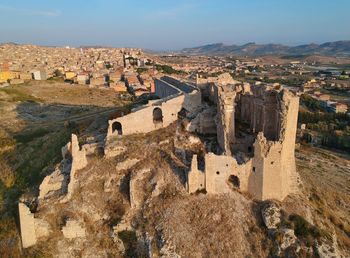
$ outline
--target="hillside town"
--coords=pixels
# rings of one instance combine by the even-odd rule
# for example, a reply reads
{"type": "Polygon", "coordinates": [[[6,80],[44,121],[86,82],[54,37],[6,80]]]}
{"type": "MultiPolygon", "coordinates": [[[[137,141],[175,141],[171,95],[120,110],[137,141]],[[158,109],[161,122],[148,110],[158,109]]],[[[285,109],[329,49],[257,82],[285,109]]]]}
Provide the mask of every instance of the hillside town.
{"type": "MultiPolygon", "coordinates": [[[[149,93],[154,93],[154,78],[159,78],[165,74],[174,75],[195,84],[202,81],[214,82],[219,74],[229,73],[234,79],[241,79],[248,82],[255,81],[278,84],[309,95],[320,102],[327,111],[337,113],[348,113],[349,102],[332,96],[329,92],[342,92],[346,95],[350,95],[350,72],[339,68],[323,68],[317,58],[302,61],[284,60],[264,57],[260,58],[241,58],[213,56],[199,56],[195,57],[182,55],[154,56],[145,53],[140,49],[92,48],[76,48],[42,47],[30,45],[2,44],[0,48],[0,88],[9,85],[18,85],[33,80],[43,81],[61,78],[64,82],[73,86],[77,84],[100,88],[110,88],[121,94],[128,92],[137,97],[149,93]]],[[[341,65],[344,60],[331,60],[335,65],[341,65]]]]}

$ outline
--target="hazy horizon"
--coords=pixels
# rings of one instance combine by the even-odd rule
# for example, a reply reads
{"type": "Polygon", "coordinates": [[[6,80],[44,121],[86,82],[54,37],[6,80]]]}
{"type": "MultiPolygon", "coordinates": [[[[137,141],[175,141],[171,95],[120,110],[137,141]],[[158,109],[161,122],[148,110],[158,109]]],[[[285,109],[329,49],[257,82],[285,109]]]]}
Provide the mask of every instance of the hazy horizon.
{"type": "Polygon", "coordinates": [[[268,0],[264,1],[254,0],[247,1],[239,0],[234,1],[220,0],[215,1],[205,0],[188,0],[170,1],[152,0],[146,1],[136,0],[125,2],[117,0],[96,0],[54,1],[34,0],[30,1],[16,0],[2,0],[0,7],[0,23],[7,26],[0,26],[0,42],[13,42],[21,44],[32,44],[44,46],[82,46],[134,47],[159,51],[168,51],[222,42],[227,45],[241,45],[251,42],[262,44],[272,43],[293,46],[314,43],[319,44],[323,43],[350,39],[350,31],[347,27],[350,22],[348,11],[350,7],[350,1],[342,0],[329,1],[323,0],[311,0],[307,1],[297,0],[268,0]]]}
{"type": "Polygon", "coordinates": [[[193,48],[207,46],[209,45],[222,44],[225,46],[230,46],[235,45],[240,46],[248,44],[255,44],[262,45],[269,44],[282,45],[290,47],[294,47],[303,45],[316,44],[321,45],[325,43],[333,42],[350,41],[349,39],[341,39],[339,40],[323,42],[315,43],[317,42],[307,42],[295,45],[290,44],[286,44],[278,42],[268,42],[264,43],[256,42],[248,42],[239,44],[235,43],[211,42],[213,43],[203,43],[199,45],[190,46],[184,47],[180,49],[153,49],[145,48],[141,46],[114,46],[99,44],[87,45],[83,44],[73,45],[52,45],[38,44],[27,42],[14,42],[10,41],[6,42],[0,42],[0,44],[7,44],[28,45],[33,45],[43,47],[68,47],[72,48],[87,47],[95,47],[116,48],[138,48],[151,51],[160,52],[164,51],[165,52],[177,51],[182,50],[188,48],[193,48]]]}

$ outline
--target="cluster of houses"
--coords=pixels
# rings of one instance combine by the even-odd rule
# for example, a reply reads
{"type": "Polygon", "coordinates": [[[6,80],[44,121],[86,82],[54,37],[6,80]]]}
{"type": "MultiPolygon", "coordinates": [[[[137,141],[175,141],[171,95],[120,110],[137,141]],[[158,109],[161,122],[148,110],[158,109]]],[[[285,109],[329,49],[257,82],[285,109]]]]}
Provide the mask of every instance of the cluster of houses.
{"type": "Polygon", "coordinates": [[[27,81],[34,80],[45,80],[58,77],[63,78],[67,83],[83,85],[88,85],[91,87],[109,87],[120,93],[129,92],[137,96],[154,91],[154,84],[153,77],[157,72],[153,69],[144,69],[143,73],[139,74],[136,69],[139,68],[145,68],[149,60],[143,57],[143,52],[139,49],[92,48],[71,48],[41,47],[29,45],[22,45],[9,44],[5,45],[0,45],[0,85],[10,85],[21,84],[27,81]]]}
{"type": "Polygon", "coordinates": [[[347,113],[348,109],[348,107],[346,104],[335,101],[331,101],[330,97],[331,96],[327,94],[323,94],[319,91],[315,91],[311,96],[316,100],[319,101],[320,105],[329,112],[336,113],[347,113]]]}

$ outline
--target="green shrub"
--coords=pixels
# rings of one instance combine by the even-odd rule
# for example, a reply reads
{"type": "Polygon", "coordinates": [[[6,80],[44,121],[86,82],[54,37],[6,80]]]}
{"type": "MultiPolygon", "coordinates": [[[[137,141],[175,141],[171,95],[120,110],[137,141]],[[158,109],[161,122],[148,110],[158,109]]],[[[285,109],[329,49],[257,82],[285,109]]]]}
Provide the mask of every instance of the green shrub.
{"type": "Polygon", "coordinates": [[[38,129],[26,131],[18,134],[14,137],[17,142],[22,143],[27,143],[32,141],[37,138],[42,137],[50,132],[49,130],[42,128],[38,128],[38,129]]]}
{"type": "Polygon", "coordinates": [[[308,222],[302,217],[299,215],[293,214],[289,216],[289,219],[293,225],[293,226],[296,236],[301,237],[307,240],[308,243],[311,238],[316,239],[317,239],[324,236],[328,238],[328,234],[325,232],[312,225],[308,222]]]}
{"type": "Polygon", "coordinates": [[[118,232],[118,237],[122,240],[125,247],[125,257],[137,257],[137,238],[136,233],[135,231],[123,230],[125,231],[118,232]]]}

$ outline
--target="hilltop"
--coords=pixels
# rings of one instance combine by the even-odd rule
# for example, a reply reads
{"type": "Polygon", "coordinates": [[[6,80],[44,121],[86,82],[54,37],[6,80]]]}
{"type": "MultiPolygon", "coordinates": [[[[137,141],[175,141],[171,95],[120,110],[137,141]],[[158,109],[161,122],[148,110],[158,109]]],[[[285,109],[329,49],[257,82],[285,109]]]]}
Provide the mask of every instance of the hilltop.
{"type": "Polygon", "coordinates": [[[228,55],[249,56],[272,55],[326,55],[335,56],[350,55],[350,41],[337,41],[335,42],[329,42],[322,44],[310,44],[295,46],[288,46],[280,44],[264,44],[248,43],[240,46],[238,45],[225,45],[222,43],[211,44],[197,47],[190,48],[186,48],[180,51],[182,54],[197,55],[228,55]]]}

